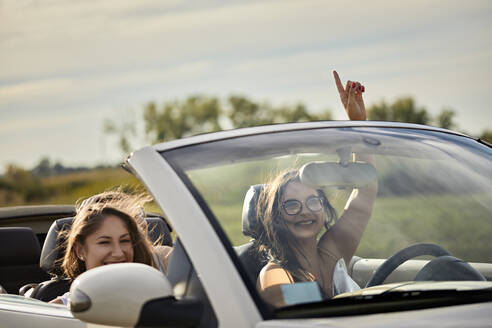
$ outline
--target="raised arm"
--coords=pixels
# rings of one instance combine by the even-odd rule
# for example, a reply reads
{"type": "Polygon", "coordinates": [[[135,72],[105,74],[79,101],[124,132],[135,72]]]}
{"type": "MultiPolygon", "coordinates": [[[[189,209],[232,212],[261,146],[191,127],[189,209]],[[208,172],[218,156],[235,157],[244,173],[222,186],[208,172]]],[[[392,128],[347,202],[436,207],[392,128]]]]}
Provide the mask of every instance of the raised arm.
{"type": "MultiPolygon", "coordinates": [[[[353,190],[345,206],[343,213],[334,226],[325,233],[321,238],[318,245],[321,248],[328,251],[338,257],[343,257],[345,261],[348,265],[355,252],[370,219],[377,192],[377,181],[367,186],[353,190]]],[[[360,156],[356,159],[367,162],[372,164],[372,159],[368,156],[360,156]]]]}
{"type": "MultiPolygon", "coordinates": [[[[353,190],[346,204],[343,212],[337,223],[322,236],[319,242],[318,247],[332,254],[337,257],[343,257],[345,261],[348,265],[358,246],[371,216],[372,211],[377,192],[377,182],[372,184],[353,190]]],[[[366,89],[358,82],[348,80],[344,88],[336,71],[333,71],[335,81],[343,105],[350,120],[366,120],[366,112],[362,94],[366,89]]],[[[363,161],[375,165],[374,157],[371,155],[360,155],[355,155],[355,161],[363,161]]]]}

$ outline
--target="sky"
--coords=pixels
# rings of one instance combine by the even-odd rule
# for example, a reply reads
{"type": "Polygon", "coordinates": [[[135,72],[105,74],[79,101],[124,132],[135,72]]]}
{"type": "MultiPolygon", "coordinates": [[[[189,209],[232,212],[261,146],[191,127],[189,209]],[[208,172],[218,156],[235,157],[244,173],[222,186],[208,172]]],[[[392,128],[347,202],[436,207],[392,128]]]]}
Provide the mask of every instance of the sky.
{"type": "MultiPolygon", "coordinates": [[[[452,108],[456,113],[455,120],[460,130],[477,136],[486,129],[492,130],[492,116],[489,102],[492,52],[492,1],[384,1],[380,0],[366,1],[257,1],[105,0],[66,1],[56,0],[0,0],[0,172],[10,163],[32,169],[44,156],[68,166],[86,166],[115,164],[124,158],[115,138],[104,133],[103,124],[108,119],[118,123],[141,118],[143,106],[151,100],[159,104],[173,100],[182,100],[191,95],[202,94],[224,98],[233,94],[240,94],[257,101],[267,101],[275,105],[303,103],[314,112],[330,109],[335,119],[345,119],[331,72],[336,69],[343,80],[357,80],[364,84],[366,107],[382,101],[391,102],[403,96],[411,96],[432,115],[437,115],[442,108],[452,108]]],[[[137,137],[131,144],[135,147],[145,146],[149,141],[137,137]]]]}

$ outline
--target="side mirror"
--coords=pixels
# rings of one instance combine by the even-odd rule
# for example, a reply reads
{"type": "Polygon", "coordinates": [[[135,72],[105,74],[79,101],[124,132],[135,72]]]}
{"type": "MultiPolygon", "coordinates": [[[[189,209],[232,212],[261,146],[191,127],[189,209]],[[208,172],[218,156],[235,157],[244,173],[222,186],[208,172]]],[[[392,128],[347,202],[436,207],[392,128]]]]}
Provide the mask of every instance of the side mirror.
{"type": "Polygon", "coordinates": [[[122,263],[102,266],[89,270],[77,277],[70,288],[70,310],[74,316],[82,321],[104,325],[127,326],[134,326],[139,322],[142,310],[148,302],[158,299],[173,299],[173,289],[166,276],[151,266],[138,263],[122,263]]]}

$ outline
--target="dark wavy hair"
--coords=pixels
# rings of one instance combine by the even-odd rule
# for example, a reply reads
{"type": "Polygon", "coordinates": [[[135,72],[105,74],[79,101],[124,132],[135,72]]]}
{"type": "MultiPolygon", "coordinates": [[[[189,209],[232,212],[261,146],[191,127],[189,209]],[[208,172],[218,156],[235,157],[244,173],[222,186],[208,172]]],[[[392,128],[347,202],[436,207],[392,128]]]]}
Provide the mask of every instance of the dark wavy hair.
{"type": "MultiPolygon", "coordinates": [[[[285,269],[290,272],[293,277],[300,281],[308,281],[309,277],[306,271],[302,267],[295,254],[294,249],[299,249],[299,245],[289,229],[283,218],[281,210],[281,202],[287,186],[291,183],[302,183],[299,174],[299,170],[290,170],[279,174],[268,183],[265,186],[259,197],[257,209],[257,218],[261,224],[258,236],[255,242],[255,246],[259,254],[267,260],[278,264],[285,269]]],[[[331,225],[337,218],[337,214],[335,210],[328,200],[325,192],[321,189],[316,189],[317,193],[321,200],[326,216],[324,224],[327,231],[331,225]]]]}

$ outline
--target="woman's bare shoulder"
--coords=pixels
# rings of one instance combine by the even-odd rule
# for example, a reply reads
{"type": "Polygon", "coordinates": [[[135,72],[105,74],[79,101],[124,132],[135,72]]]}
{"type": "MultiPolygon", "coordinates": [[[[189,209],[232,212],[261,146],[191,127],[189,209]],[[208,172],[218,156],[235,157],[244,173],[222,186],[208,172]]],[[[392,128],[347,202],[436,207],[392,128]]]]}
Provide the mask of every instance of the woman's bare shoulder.
{"type": "Polygon", "coordinates": [[[282,266],[276,263],[272,262],[268,262],[262,269],[261,272],[275,269],[283,269],[282,266]]]}
{"type": "Polygon", "coordinates": [[[293,279],[291,274],[279,264],[271,262],[268,262],[262,269],[258,277],[258,283],[261,288],[264,289],[271,286],[282,284],[286,284],[293,283],[293,279]]]}

